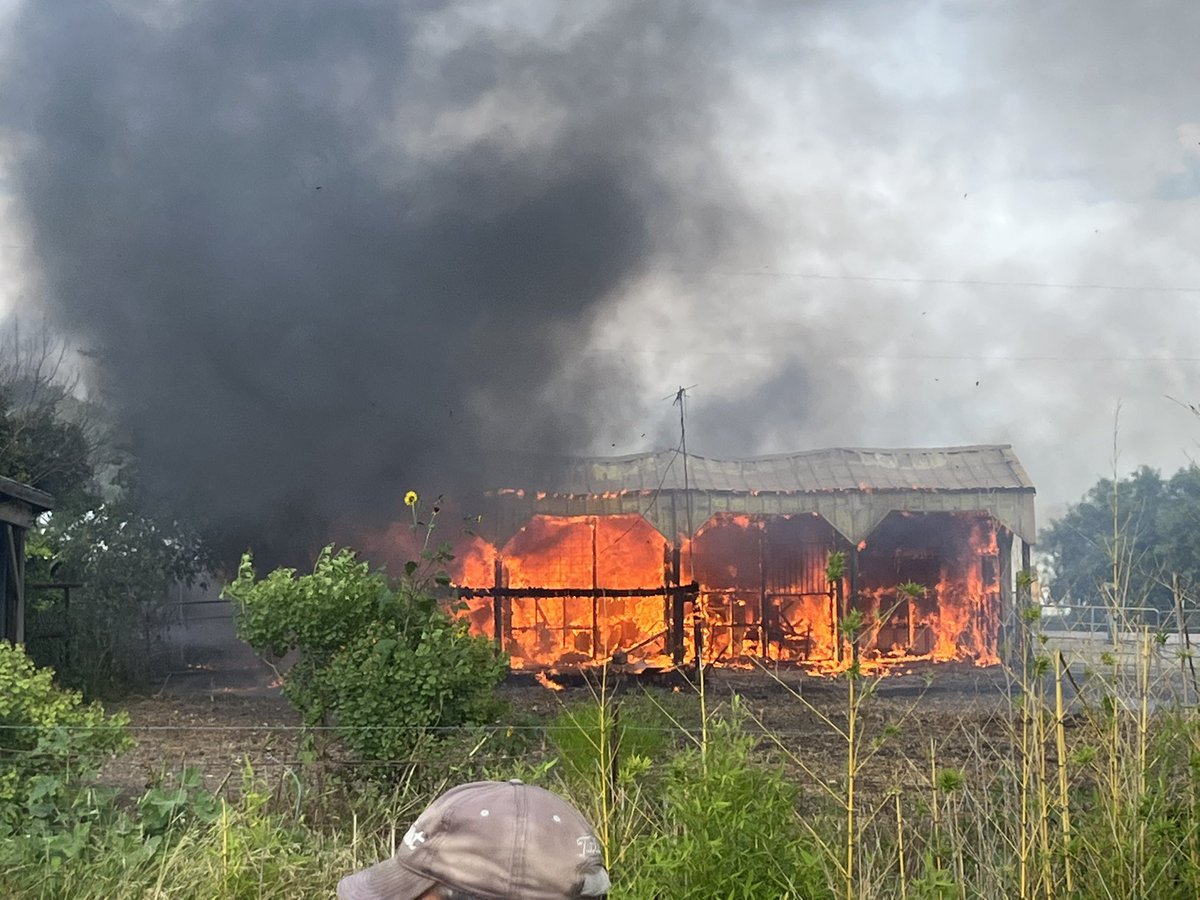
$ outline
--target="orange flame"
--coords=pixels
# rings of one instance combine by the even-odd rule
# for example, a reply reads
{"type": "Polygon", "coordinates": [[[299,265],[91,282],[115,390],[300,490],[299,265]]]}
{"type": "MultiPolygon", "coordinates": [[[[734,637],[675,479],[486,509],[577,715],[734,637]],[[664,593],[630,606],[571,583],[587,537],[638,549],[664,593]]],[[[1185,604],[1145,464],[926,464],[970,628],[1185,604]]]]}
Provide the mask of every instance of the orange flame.
{"type": "Polygon", "coordinates": [[[534,676],[535,680],[544,687],[552,691],[559,692],[565,690],[564,686],[554,681],[543,671],[538,671],[534,676]]]}
{"type": "MultiPolygon", "coordinates": [[[[854,549],[817,514],[786,516],[715,515],[680,547],[680,582],[697,581],[700,594],[685,604],[681,643],[688,662],[696,657],[696,633],[701,635],[704,662],[737,667],[764,660],[801,665],[816,673],[845,670],[855,652],[841,632],[843,616],[857,608],[864,621],[856,643],[860,663],[865,669],[901,671],[915,661],[973,660],[978,666],[998,663],[1000,568],[996,523],[983,513],[893,513],[854,549]],[[849,567],[839,582],[830,583],[826,570],[829,553],[838,548],[857,553],[857,582],[851,586],[849,567]]],[[[464,613],[475,633],[494,639],[495,603],[501,604],[502,642],[515,669],[597,665],[611,661],[634,670],[671,665],[670,547],[661,535],[640,515],[534,517],[500,549],[475,535],[461,537],[449,568],[453,583],[480,589],[507,588],[508,596],[468,598],[464,613]],[[578,591],[570,596],[540,597],[520,596],[520,588],[578,591]],[[608,592],[639,588],[649,596],[612,596],[608,592]]]]}

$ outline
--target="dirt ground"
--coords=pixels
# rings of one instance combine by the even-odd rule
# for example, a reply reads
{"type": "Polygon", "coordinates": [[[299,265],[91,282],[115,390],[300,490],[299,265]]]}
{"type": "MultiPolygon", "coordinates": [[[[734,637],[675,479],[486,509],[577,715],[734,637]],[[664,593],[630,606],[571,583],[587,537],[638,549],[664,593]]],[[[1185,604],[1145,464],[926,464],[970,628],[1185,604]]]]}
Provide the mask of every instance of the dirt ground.
{"type": "MultiPolygon", "coordinates": [[[[127,712],[138,746],[106,766],[101,780],[136,795],[162,775],[194,766],[203,772],[209,787],[238,783],[246,761],[265,778],[300,765],[297,750],[301,721],[277,690],[261,688],[245,691],[197,686],[181,687],[109,706],[127,712]]],[[[874,681],[874,694],[863,706],[860,732],[868,750],[878,738],[887,735],[862,775],[868,788],[875,781],[880,789],[924,783],[929,771],[931,747],[936,751],[938,768],[963,766],[971,759],[1007,752],[1012,720],[1002,671],[952,665],[934,665],[874,681]]],[[[810,773],[830,781],[840,777],[845,758],[845,742],[830,725],[845,727],[846,681],[786,670],[775,675],[759,671],[715,670],[706,677],[706,697],[718,705],[738,693],[752,719],[776,737],[761,742],[767,748],[777,740],[802,760],[810,773]]],[[[512,675],[500,692],[522,724],[549,722],[566,707],[591,700],[595,688],[579,676],[554,676],[561,690],[552,690],[527,675],[512,675]]],[[[696,710],[694,687],[675,672],[651,677],[626,677],[618,690],[625,697],[647,692],[675,710],[683,709],[682,721],[696,710]]]]}
{"type": "Polygon", "coordinates": [[[299,717],[280,694],[276,693],[241,696],[229,694],[182,695],[166,694],[135,698],[108,705],[109,712],[123,711],[129,715],[131,731],[137,743],[133,749],[109,762],[102,772],[100,781],[136,795],[166,774],[178,773],[189,767],[201,770],[210,788],[239,778],[247,759],[257,771],[266,774],[295,763],[299,717]]]}

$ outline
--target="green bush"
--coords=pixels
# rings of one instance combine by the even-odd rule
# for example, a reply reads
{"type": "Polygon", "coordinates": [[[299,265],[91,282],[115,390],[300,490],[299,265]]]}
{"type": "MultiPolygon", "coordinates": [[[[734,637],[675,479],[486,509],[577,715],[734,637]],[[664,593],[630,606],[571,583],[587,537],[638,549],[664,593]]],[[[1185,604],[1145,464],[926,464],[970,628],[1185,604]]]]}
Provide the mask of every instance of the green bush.
{"type": "Polygon", "coordinates": [[[799,788],[779,769],[769,767],[754,757],[755,738],[745,734],[735,717],[715,723],[706,748],[686,749],[671,760],[661,795],[661,821],[627,859],[621,897],[651,900],[689,900],[700,897],[757,900],[764,898],[822,898],[830,896],[820,849],[802,827],[796,810],[799,788]]]}
{"type": "Polygon", "coordinates": [[[411,563],[399,583],[393,586],[384,573],[372,570],[351,551],[326,548],[319,556],[311,574],[298,577],[294,569],[279,569],[258,581],[249,553],[244,557],[237,578],[224,592],[239,605],[238,634],[259,652],[280,655],[295,651],[299,657],[284,677],[284,692],[310,725],[333,723],[346,744],[366,760],[401,759],[436,729],[482,723],[496,712],[493,689],[508,671],[507,660],[486,638],[469,634],[468,624],[441,607],[427,582],[415,577],[417,567],[411,563]]]}
{"type": "MultiPolygon", "coordinates": [[[[339,876],[386,855],[382,841],[364,840],[349,828],[323,831],[294,814],[285,814],[271,807],[276,791],[247,767],[235,798],[226,800],[207,792],[198,773],[190,769],[148,790],[133,806],[96,802],[80,840],[73,838],[69,848],[29,839],[0,841],[0,896],[15,898],[70,898],[85,900],[136,900],[148,897],[168,897],[183,900],[263,900],[267,898],[328,898],[339,876]]],[[[386,809],[359,820],[374,833],[385,819],[400,818],[386,809]]]]}
{"type": "Polygon", "coordinates": [[[56,687],[51,669],[38,669],[21,648],[0,641],[0,836],[8,836],[19,830],[24,833],[50,832],[71,818],[70,811],[86,779],[95,773],[106,758],[131,746],[125,714],[107,716],[98,704],[85,705],[79,694],[56,687]]]}
{"type": "Polygon", "coordinates": [[[383,760],[402,758],[429,729],[490,721],[499,709],[492,688],[507,673],[507,662],[499,657],[488,640],[468,634],[468,623],[435,611],[421,621],[404,624],[392,621],[374,623],[334,656],[326,677],[334,692],[337,721],[347,744],[364,759],[383,760]]]}
{"type": "Polygon", "coordinates": [[[154,512],[127,485],[121,497],[72,514],[57,510],[43,528],[30,532],[27,578],[30,582],[79,582],[67,604],[63,592],[55,588],[29,590],[26,629],[27,651],[40,665],[53,665],[58,683],[82,690],[87,698],[122,695],[132,687],[147,684],[164,663],[166,627],[175,611],[174,587],[197,582],[207,561],[206,548],[198,535],[184,524],[154,512]]]}
{"type": "Polygon", "coordinates": [[[594,784],[598,772],[604,778],[611,778],[615,761],[618,771],[627,761],[635,759],[661,760],[673,746],[677,731],[668,714],[658,702],[635,696],[601,703],[586,703],[566,708],[548,726],[546,734],[555,751],[563,776],[571,780],[585,784],[594,784]]]}

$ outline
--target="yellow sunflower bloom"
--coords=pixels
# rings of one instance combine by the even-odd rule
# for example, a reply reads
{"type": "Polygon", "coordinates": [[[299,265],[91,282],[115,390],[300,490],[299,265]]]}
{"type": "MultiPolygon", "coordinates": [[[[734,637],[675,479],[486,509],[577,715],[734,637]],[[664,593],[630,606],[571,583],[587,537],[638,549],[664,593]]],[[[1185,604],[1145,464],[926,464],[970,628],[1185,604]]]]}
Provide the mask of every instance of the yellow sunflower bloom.
{"type": "Polygon", "coordinates": [[[415,491],[409,490],[404,497],[404,502],[406,506],[411,507],[415,506],[419,500],[419,496],[415,491]]]}

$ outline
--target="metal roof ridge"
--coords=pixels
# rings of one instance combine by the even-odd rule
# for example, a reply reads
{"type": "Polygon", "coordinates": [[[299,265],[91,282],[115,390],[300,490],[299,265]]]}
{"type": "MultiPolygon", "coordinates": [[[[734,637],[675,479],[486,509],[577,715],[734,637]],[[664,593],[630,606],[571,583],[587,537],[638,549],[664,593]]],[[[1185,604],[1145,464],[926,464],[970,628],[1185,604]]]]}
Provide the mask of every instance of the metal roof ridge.
{"type": "MultiPolygon", "coordinates": [[[[693,452],[687,454],[690,459],[700,459],[714,463],[734,463],[776,461],[844,452],[895,454],[907,453],[922,454],[1013,450],[1011,443],[994,444],[950,445],[926,447],[866,447],[842,446],[775,453],[742,457],[719,457],[693,452]]],[[[615,456],[584,456],[566,458],[576,462],[596,462],[619,463],[658,458],[682,452],[678,447],[659,449],[638,453],[615,456]]]]}

